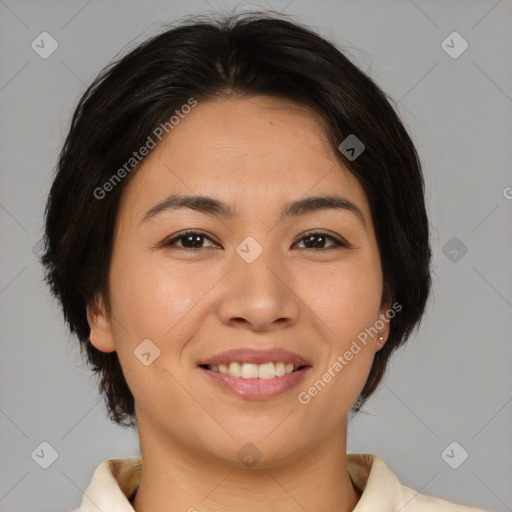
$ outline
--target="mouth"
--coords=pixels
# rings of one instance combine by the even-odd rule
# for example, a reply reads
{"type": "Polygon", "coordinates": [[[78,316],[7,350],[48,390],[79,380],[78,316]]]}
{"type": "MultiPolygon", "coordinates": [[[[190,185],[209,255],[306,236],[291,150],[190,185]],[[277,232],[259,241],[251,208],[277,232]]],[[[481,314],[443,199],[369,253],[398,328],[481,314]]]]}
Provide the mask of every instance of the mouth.
{"type": "Polygon", "coordinates": [[[272,398],[291,390],[301,382],[312,367],[309,362],[298,355],[281,349],[275,349],[266,351],[245,349],[225,352],[198,364],[198,368],[210,383],[218,387],[225,392],[249,400],[260,400],[272,398]]]}
{"type": "Polygon", "coordinates": [[[238,378],[249,379],[261,379],[268,380],[282,377],[301,370],[308,367],[304,365],[297,366],[292,363],[286,363],[282,361],[273,361],[260,364],[250,363],[232,362],[228,364],[211,365],[205,364],[200,367],[210,371],[238,378]]]}

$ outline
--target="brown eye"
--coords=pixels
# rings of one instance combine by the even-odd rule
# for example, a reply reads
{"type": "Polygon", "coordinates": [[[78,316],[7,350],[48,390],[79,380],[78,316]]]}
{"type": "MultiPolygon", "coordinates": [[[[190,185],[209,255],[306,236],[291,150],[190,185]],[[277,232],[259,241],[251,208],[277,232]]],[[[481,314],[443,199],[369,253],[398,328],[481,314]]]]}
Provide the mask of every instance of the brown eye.
{"type": "Polygon", "coordinates": [[[305,241],[305,249],[328,249],[338,247],[347,247],[349,245],[333,236],[323,232],[311,232],[304,236],[300,241],[305,241]],[[325,247],[325,246],[328,241],[331,241],[331,246],[325,247]]]}
{"type": "Polygon", "coordinates": [[[204,240],[212,240],[207,236],[200,232],[194,231],[190,231],[181,234],[164,243],[164,246],[175,246],[179,248],[195,250],[203,248],[204,240]],[[175,242],[180,242],[181,240],[181,245],[179,245],[175,242]]]}

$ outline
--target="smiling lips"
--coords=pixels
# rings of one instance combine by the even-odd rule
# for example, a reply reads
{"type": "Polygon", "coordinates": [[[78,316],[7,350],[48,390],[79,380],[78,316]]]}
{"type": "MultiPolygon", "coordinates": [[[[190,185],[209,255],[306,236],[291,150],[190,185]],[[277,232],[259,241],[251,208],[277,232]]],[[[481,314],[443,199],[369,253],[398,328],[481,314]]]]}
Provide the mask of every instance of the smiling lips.
{"type": "Polygon", "coordinates": [[[258,399],[270,398],[286,391],[297,385],[311,366],[306,360],[297,354],[281,349],[264,350],[244,349],[238,349],[221,353],[199,364],[199,368],[214,382],[218,384],[223,388],[243,398],[258,399]]]}

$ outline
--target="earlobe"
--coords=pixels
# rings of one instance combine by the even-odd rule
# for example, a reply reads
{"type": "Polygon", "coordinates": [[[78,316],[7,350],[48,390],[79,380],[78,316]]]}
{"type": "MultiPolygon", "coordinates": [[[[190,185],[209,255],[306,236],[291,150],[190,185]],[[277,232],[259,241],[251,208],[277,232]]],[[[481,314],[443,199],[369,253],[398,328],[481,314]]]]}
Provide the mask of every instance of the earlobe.
{"type": "Polygon", "coordinates": [[[90,341],[94,347],[103,352],[110,352],[115,351],[115,345],[110,321],[104,307],[103,302],[101,298],[87,305],[86,312],[90,330],[90,341]]]}
{"type": "Polygon", "coordinates": [[[386,306],[380,309],[378,322],[377,320],[376,325],[379,329],[379,332],[377,336],[377,340],[375,350],[377,352],[382,349],[387,340],[389,336],[390,328],[390,323],[391,319],[388,315],[389,308],[390,307],[386,306]]]}

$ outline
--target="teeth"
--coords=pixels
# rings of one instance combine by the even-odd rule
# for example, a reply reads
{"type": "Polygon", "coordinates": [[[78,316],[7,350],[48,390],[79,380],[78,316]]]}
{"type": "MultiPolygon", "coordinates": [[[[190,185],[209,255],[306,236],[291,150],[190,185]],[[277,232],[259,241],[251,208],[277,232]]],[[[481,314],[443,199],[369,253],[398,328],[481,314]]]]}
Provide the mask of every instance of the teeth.
{"type": "Polygon", "coordinates": [[[241,377],[242,375],[242,365],[236,362],[232,362],[229,366],[229,375],[230,375],[234,377],[241,377]]]}
{"type": "Polygon", "coordinates": [[[259,364],[258,373],[258,377],[261,379],[271,379],[275,377],[275,370],[274,363],[270,362],[272,363],[267,363],[260,365],[259,364]]]}
{"type": "Polygon", "coordinates": [[[275,364],[275,375],[279,377],[285,375],[285,365],[283,362],[279,362],[275,364]]]}
{"type": "Polygon", "coordinates": [[[248,379],[271,379],[275,377],[281,377],[292,372],[298,368],[291,363],[286,364],[283,362],[270,362],[262,364],[244,363],[233,362],[228,365],[224,364],[208,366],[210,370],[236,377],[240,377],[248,379]]]}
{"type": "Polygon", "coordinates": [[[258,378],[259,375],[258,366],[257,364],[250,364],[244,363],[242,366],[241,374],[242,378],[248,379],[251,378],[258,378]]]}

